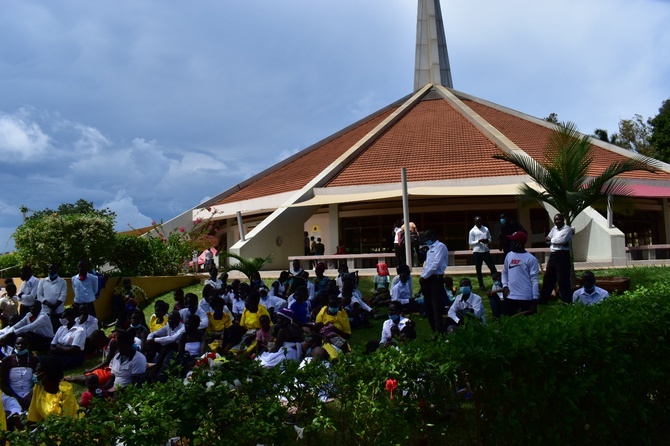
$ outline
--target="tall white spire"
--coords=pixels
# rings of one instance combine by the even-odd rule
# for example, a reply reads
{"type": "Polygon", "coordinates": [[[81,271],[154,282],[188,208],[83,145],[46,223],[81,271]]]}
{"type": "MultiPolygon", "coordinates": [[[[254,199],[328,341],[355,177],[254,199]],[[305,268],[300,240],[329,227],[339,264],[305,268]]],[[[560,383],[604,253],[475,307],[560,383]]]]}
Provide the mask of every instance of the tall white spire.
{"type": "Polygon", "coordinates": [[[418,0],[417,31],[415,65],[414,92],[429,83],[453,88],[444,28],[439,0],[418,0]]]}

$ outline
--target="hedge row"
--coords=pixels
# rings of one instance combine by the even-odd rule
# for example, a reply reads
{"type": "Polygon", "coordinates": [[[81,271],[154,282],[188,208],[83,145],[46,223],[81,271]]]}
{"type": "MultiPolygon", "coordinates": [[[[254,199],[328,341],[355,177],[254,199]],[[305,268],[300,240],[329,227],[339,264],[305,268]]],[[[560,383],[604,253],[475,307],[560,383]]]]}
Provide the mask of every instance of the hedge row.
{"type": "Polygon", "coordinates": [[[174,377],[164,384],[124,389],[116,401],[96,401],[92,411],[80,419],[50,419],[34,432],[13,434],[12,445],[49,444],[60,438],[65,445],[116,444],[121,441],[126,445],[163,445],[171,436],[186,439],[193,445],[232,444],[283,444],[295,441],[300,434],[302,444],[480,444],[484,445],[655,444],[665,443],[670,409],[670,349],[666,342],[670,320],[670,286],[660,282],[649,289],[642,288],[594,307],[575,306],[543,308],[540,314],[530,317],[517,317],[486,325],[471,324],[441,342],[418,340],[403,349],[388,349],[369,355],[351,354],[329,367],[316,363],[300,369],[292,363],[283,371],[262,369],[254,362],[223,361],[215,369],[194,373],[189,381],[174,377]]]}

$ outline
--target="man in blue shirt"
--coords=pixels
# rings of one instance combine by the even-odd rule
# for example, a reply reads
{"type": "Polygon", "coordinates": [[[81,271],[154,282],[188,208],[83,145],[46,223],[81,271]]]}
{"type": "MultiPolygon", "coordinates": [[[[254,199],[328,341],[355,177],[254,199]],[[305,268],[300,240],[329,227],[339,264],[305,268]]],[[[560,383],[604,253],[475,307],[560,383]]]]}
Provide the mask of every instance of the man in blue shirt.
{"type": "Polygon", "coordinates": [[[98,278],[95,274],[90,274],[87,269],[87,265],[86,261],[82,260],[78,264],[78,274],[72,277],[71,281],[74,294],[74,304],[77,308],[82,305],[87,305],[89,309],[89,314],[95,317],[96,315],[94,304],[98,290],[98,278]]]}

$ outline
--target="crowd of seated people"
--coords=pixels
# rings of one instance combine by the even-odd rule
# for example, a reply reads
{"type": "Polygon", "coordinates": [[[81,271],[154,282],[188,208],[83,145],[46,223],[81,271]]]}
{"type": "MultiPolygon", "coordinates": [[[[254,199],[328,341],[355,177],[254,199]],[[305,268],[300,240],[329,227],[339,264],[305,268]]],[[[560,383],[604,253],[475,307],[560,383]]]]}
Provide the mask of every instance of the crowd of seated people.
{"type": "MultiPolygon", "coordinates": [[[[22,318],[11,304],[16,287],[7,286],[6,327],[0,330],[1,379],[3,401],[9,429],[22,428],[22,419],[33,425],[48,415],[48,403],[58,397],[68,403],[61,408],[62,415],[74,416],[78,407],[89,409],[96,398],[113,398],[117,388],[164,380],[175,371],[185,377],[205,353],[255,360],[264,367],[278,367],[285,361],[302,361],[305,357],[329,361],[351,351],[350,340],[356,328],[366,326],[369,319],[377,315],[377,309],[371,307],[358,289],[358,275],[341,268],[339,280],[327,278],[325,264],[317,263],[312,282],[309,273],[296,265],[268,286],[256,275],[248,282],[234,280],[228,284],[227,275],[220,276],[213,267],[200,295],[174,290],[175,303],[172,309],[164,300],[155,300],[153,314],[146,321],[143,310],[127,306],[108,333],[100,329],[100,323],[89,311],[89,306],[67,307],[59,315],[57,331],[53,330],[51,317],[37,299],[22,318]],[[65,376],[64,371],[80,368],[87,357],[100,357],[100,362],[79,375],[65,376]],[[86,387],[79,401],[74,400],[72,383],[86,387]],[[33,384],[33,375],[37,375],[38,387],[33,384]]],[[[381,345],[412,338],[408,319],[395,317],[403,310],[392,298],[389,313],[391,317],[384,325],[381,345]]],[[[388,278],[384,283],[391,288],[388,278]]]]}

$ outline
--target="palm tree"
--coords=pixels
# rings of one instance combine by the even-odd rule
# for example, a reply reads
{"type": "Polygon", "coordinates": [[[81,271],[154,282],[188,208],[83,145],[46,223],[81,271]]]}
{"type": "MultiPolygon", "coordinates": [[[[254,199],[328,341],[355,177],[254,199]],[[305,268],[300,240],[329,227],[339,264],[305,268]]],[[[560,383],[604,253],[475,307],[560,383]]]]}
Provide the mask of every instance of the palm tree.
{"type": "Polygon", "coordinates": [[[587,207],[605,204],[609,195],[630,196],[631,190],[619,177],[623,173],[635,171],[656,172],[659,164],[657,160],[640,155],[612,163],[599,176],[589,176],[589,171],[594,160],[589,137],[581,135],[573,122],[559,123],[550,137],[544,151],[544,160],[539,162],[529,156],[512,153],[495,154],[493,157],[513,164],[533,179],[543,190],[539,191],[526,184],[520,187],[517,199],[522,206],[535,202],[547,203],[563,214],[566,224],[570,226],[576,217],[587,207]]]}
{"type": "Polygon", "coordinates": [[[222,269],[222,273],[227,273],[230,271],[238,271],[246,275],[250,281],[255,273],[259,272],[266,263],[272,262],[272,254],[264,258],[258,257],[248,259],[227,251],[224,251],[219,254],[226,258],[231,258],[237,260],[237,263],[233,264],[222,269]]]}

